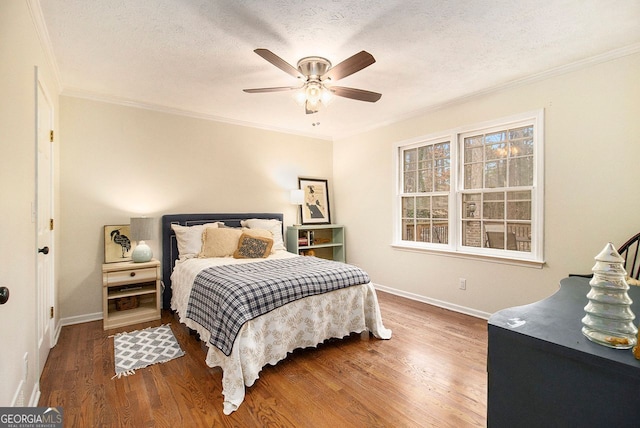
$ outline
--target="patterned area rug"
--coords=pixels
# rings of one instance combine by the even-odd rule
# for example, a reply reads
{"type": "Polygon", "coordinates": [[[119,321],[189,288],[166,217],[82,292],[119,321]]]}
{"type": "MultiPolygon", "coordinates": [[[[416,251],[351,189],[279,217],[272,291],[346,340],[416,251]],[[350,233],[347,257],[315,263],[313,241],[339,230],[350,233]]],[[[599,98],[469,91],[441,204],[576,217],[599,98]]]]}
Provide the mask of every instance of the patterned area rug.
{"type": "Polygon", "coordinates": [[[120,333],[114,336],[115,368],[115,377],[127,376],[134,374],[136,369],[143,368],[153,364],[162,363],[184,355],[184,351],[180,347],[168,324],[159,327],[155,327],[126,333],[120,333]]]}

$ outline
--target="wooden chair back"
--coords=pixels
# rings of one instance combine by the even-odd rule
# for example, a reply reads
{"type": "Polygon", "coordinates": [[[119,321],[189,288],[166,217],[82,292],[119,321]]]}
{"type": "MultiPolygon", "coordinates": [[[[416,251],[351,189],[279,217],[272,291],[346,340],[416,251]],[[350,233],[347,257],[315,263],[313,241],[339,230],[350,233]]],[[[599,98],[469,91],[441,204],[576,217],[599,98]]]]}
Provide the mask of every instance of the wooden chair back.
{"type": "Polygon", "coordinates": [[[639,259],[640,232],[623,244],[617,249],[619,254],[625,259],[624,267],[629,277],[638,280],[640,276],[640,257],[639,259]]]}

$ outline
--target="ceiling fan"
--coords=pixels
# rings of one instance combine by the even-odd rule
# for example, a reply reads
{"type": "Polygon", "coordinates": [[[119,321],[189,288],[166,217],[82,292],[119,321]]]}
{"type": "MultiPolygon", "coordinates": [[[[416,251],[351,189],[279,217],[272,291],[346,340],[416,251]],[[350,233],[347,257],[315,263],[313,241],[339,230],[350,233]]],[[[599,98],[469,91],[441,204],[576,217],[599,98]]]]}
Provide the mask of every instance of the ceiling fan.
{"type": "Polygon", "coordinates": [[[310,114],[316,113],[321,105],[326,105],[334,95],[361,101],[376,102],[381,98],[382,94],[360,89],[338,86],[334,86],[332,83],[357,72],[376,62],[374,57],[366,51],[361,51],[333,67],[330,61],[323,57],[311,56],[300,59],[297,64],[297,69],[267,49],[255,49],[254,52],[269,62],[292,76],[305,82],[300,86],[291,86],[249,89],[243,89],[248,93],[259,93],[285,91],[293,90],[298,91],[295,96],[298,101],[305,106],[305,113],[310,114]]]}

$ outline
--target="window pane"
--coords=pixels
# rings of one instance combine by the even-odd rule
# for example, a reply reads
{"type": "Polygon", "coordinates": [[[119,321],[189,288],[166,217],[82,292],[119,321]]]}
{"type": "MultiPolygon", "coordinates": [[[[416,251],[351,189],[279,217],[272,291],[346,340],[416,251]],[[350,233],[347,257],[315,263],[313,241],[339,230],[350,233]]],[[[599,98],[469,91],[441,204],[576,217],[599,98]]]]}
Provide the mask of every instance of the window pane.
{"type": "Polygon", "coordinates": [[[450,167],[438,167],[435,169],[434,186],[434,191],[448,191],[450,187],[450,167]]]}
{"type": "Polygon", "coordinates": [[[438,221],[433,221],[431,231],[432,232],[431,236],[432,240],[431,242],[435,243],[448,244],[448,222],[444,220],[438,221]]]}
{"type": "Polygon", "coordinates": [[[484,136],[482,135],[478,135],[476,136],[468,137],[464,139],[464,144],[466,150],[466,148],[475,147],[481,147],[484,143],[484,136]]]}
{"type": "Polygon", "coordinates": [[[514,139],[530,137],[533,137],[533,126],[529,125],[524,127],[509,130],[509,138],[513,140],[514,139]]]}
{"type": "Polygon", "coordinates": [[[511,157],[523,156],[532,155],[533,153],[533,140],[529,138],[528,139],[511,141],[510,146],[510,153],[509,153],[511,157]]]}
{"type": "Polygon", "coordinates": [[[485,158],[488,160],[499,159],[507,157],[507,143],[498,143],[496,144],[488,145],[485,149],[485,158]]]}
{"type": "Polygon", "coordinates": [[[422,169],[431,167],[433,163],[433,146],[424,146],[419,148],[418,147],[419,168],[422,169]]]}
{"type": "Polygon", "coordinates": [[[472,247],[482,247],[481,223],[478,221],[464,221],[462,224],[462,245],[472,247]]]}
{"type": "Polygon", "coordinates": [[[509,162],[509,186],[515,187],[516,186],[530,186],[533,182],[533,159],[532,155],[527,157],[523,157],[511,159],[509,162]]]}
{"type": "Polygon", "coordinates": [[[431,216],[431,206],[430,208],[431,196],[427,196],[423,197],[416,197],[416,219],[429,219],[431,216]]]}
{"type": "Polygon", "coordinates": [[[493,161],[485,163],[485,187],[490,188],[505,187],[506,183],[506,160],[500,160],[498,161],[493,161]]]}
{"type": "Polygon", "coordinates": [[[415,233],[415,224],[414,220],[410,219],[403,219],[402,222],[402,239],[408,241],[414,241],[415,233]]]}
{"type": "Polygon", "coordinates": [[[416,225],[416,241],[421,242],[431,242],[430,227],[430,221],[419,220],[416,225]]]}
{"type": "Polygon", "coordinates": [[[404,184],[403,182],[404,188],[404,193],[412,193],[416,192],[416,172],[408,172],[404,174],[404,184]]]}
{"type": "Polygon", "coordinates": [[[531,225],[528,223],[511,223],[507,225],[507,232],[513,236],[509,239],[515,239],[516,251],[531,252],[531,225]]]}
{"type": "Polygon", "coordinates": [[[433,168],[428,169],[419,171],[418,174],[418,187],[417,192],[429,192],[433,191],[433,168]]]}
{"type": "Polygon", "coordinates": [[[434,150],[434,158],[437,159],[449,159],[450,157],[450,145],[449,141],[444,143],[440,143],[433,146],[434,150]]]}
{"type": "Polygon", "coordinates": [[[412,149],[410,150],[405,150],[404,153],[404,171],[413,171],[417,170],[417,149],[412,149]]]}
{"type": "Polygon", "coordinates": [[[464,182],[465,180],[464,189],[478,189],[483,187],[483,163],[477,163],[475,164],[465,165],[464,170],[464,182]]]}
{"type": "Polygon", "coordinates": [[[504,199],[504,192],[493,192],[491,193],[485,193],[484,198],[482,216],[483,219],[504,219],[504,210],[505,206],[504,199]]]}
{"type": "Polygon", "coordinates": [[[473,147],[465,148],[464,153],[464,163],[481,162],[483,161],[483,149],[482,145],[477,147],[473,147]]]}
{"type": "Polygon", "coordinates": [[[500,131],[495,133],[487,134],[485,136],[485,144],[491,144],[499,142],[507,141],[507,132],[505,131],[500,131]]]}
{"type": "Polygon", "coordinates": [[[530,191],[524,191],[520,192],[507,192],[507,219],[512,220],[531,220],[531,211],[532,207],[531,200],[531,195],[530,191]]]}
{"type": "MultiPolygon", "coordinates": [[[[505,234],[505,224],[501,222],[499,223],[488,223],[490,222],[484,224],[485,230],[485,238],[486,240],[485,245],[487,248],[502,249],[502,250],[506,249],[505,234]]],[[[515,249],[515,241],[509,239],[509,244],[515,249]]]]}
{"type": "Polygon", "coordinates": [[[433,218],[442,219],[448,219],[448,196],[433,196],[433,218]]]}
{"type": "Polygon", "coordinates": [[[479,218],[481,214],[479,209],[481,202],[481,194],[477,193],[478,194],[463,194],[463,210],[462,217],[466,219],[475,218],[479,218]]]}
{"type": "Polygon", "coordinates": [[[405,218],[414,218],[414,212],[415,214],[414,206],[415,208],[414,202],[414,198],[412,197],[403,197],[402,200],[402,217],[405,218]]]}

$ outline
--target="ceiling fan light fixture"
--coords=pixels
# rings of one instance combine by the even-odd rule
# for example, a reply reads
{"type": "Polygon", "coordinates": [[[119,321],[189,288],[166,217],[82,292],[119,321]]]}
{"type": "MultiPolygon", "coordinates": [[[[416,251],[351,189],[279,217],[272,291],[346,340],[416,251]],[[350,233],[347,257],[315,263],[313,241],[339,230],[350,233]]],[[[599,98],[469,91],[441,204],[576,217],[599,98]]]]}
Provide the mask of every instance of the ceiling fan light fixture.
{"type": "Polygon", "coordinates": [[[329,89],[323,85],[322,89],[321,100],[321,101],[324,106],[328,106],[334,99],[335,98],[333,92],[329,89]]]}
{"type": "Polygon", "coordinates": [[[323,88],[321,84],[317,82],[309,82],[306,86],[305,91],[306,99],[310,104],[315,106],[321,101],[323,92],[323,88]]]}
{"type": "Polygon", "coordinates": [[[298,90],[294,92],[293,97],[297,104],[301,106],[304,106],[307,100],[306,95],[305,87],[303,87],[298,90]]]}

